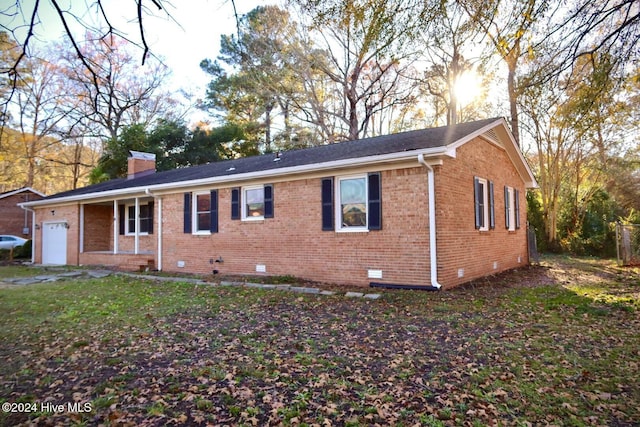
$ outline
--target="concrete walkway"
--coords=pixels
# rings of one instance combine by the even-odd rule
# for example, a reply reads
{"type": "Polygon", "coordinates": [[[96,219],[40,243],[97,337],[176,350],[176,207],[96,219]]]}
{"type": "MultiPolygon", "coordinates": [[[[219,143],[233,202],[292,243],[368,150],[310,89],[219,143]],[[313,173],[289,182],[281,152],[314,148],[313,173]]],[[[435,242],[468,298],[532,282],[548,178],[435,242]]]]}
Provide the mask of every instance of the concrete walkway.
{"type": "MultiPolygon", "coordinates": [[[[50,283],[74,279],[82,279],[103,278],[112,275],[125,275],[129,277],[145,280],[150,280],[162,282],[174,282],[189,283],[197,285],[220,286],[235,286],[262,289],[269,289],[287,291],[306,294],[329,295],[335,295],[339,293],[312,287],[304,287],[285,284],[267,284],[247,282],[239,282],[223,281],[219,283],[209,282],[203,280],[191,278],[163,276],[159,276],[112,271],[108,270],[74,270],[76,271],[24,277],[0,279],[0,289],[5,288],[12,288],[41,283],[50,283]]],[[[364,298],[374,300],[381,298],[381,294],[374,293],[346,292],[343,296],[351,298],[364,298]]]]}

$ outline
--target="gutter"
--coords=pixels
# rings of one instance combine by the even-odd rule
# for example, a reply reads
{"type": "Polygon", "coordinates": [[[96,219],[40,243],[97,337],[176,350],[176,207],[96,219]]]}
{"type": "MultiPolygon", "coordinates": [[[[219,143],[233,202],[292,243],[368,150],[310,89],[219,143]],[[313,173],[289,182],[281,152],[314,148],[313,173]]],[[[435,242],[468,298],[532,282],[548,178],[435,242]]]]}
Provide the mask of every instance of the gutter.
{"type": "Polygon", "coordinates": [[[34,264],[35,262],[36,234],[35,235],[36,228],[36,223],[35,210],[21,204],[18,205],[24,210],[32,213],[32,225],[31,229],[32,237],[32,246],[31,263],[34,264]]]}
{"type": "MultiPolygon", "coordinates": [[[[362,158],[352,158],[326,162],[318,164],[304,165],[270,169],[254,172],[250,171],[236,174],[218,176],[137,187],[128,187],[120,189],[104,191],[96,193],[88,193],[71,196],[27,202],[21,203],[27,206],[45,206],[72,202],[108,199],[122,197],[133,197],[135,193],[146,193],[146,191],[169,191],[207,185],[217,186],[245,181],[312,173],[316,173],[355,166],[370,166],[388,163],[414,160],[415,154],[408,152],[396,152],[388,154],[370,156],[362,158]]],[[[446,146],[423,150],[423,153],[430,157],[452,157],[451,151],[446,146]]]]}
{"type": "Polygon", "coordinates": [[[435,199],[435,184],[434,182],[435,176],[433,168],[425,161],[424,154],[420,153],[417,158],[418,162],[424,166],[427,170],[428,188],[429,221],[429,237],[430,259],[430,266],[431,286],[436,289],[441,289],[442,285],[438,283],[437,274],[437,262],[436,239],[436,222],[435,199]]]}

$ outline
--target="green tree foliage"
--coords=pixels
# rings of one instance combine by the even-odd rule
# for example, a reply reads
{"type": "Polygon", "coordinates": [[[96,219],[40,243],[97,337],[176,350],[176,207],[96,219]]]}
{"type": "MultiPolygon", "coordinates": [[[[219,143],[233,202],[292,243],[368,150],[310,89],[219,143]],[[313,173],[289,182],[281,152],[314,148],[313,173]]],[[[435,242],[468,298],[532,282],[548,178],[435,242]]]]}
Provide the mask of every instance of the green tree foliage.
{"type": "Polygon", "coordinates": [[[218,114],[227,122],[235,123],[245,128],[246,135],[250,144],[259,141],[263,142],[265,151],[271,151],[273,142],[277,139],[273,133],[273,120],[276,115],[282,115],[285,128],[282,137],[286,140],[290,139],[292,133],[291,124],[288,119],[297,87],[291,62],[291,49],[295,44],[295,26],[290,21],[289,13],[274,6],[258,6],[241,20],[238,35],[222,35],[221,40],[221,49],[217,61],[206,59],[201,62],[200,67],[212,77],[204,105],[218,114]]]}
{"type": "Polygon", "coordinates": [[[197,127],[194,131],[189,130],[184,122],[161,119],[152,130],[147,131],[142,123],[124,127],[119,138],[107,142],[105,152],[92,172],[90,178],[92,183],[102,182],[110,179],[127,177],[127,160],[131,151],[138,151],[156,154],[156,171],[162,171],[208,163],[241,156],[248,156],[258,154],[257,146],[245,143],[243,128],[232,124],[223,125],[208,131],[197,127]]]}
{"type": "Polygon", "coordinates": [[[579,207],[566,203],[560,215],[559,226],[560,234],[559,239],[560,247],[563,251],[579,255],[588,255],[608,257],[612,257],[616,255],[615,231],[614,224],[620,217],[622,212],[616,203],[604,189],[598,189],[584,204],[584,214],[577,224],[575,218],[575,212],[579,207]]]}
{"type": "Polygon", "coordinates": [[[103,156],[99,159],[98,164],[94,170],[90,173],[90,181],[94,183],[106,181],[113,178],[122,178],[127,176],[127,160],[131,150],[151,153],[156,154],[156,159],[161,152],[161,147],[151,147],[143,124],[134,124],[123,128],[120,135],[115,139],[108,140],[106,144],[103,156]]]}

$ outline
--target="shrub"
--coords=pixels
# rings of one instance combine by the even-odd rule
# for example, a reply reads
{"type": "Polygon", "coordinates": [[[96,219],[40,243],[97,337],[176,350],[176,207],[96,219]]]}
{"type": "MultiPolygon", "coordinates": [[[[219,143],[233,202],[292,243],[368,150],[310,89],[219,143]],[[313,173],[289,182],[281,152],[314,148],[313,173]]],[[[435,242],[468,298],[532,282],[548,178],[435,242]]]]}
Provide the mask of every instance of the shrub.
{"type": "Polygon", "coordinates": [[[27,240],[24,245],[14,248],[14,258],[31,258],[32,254],[32,240],[27,240]]]}

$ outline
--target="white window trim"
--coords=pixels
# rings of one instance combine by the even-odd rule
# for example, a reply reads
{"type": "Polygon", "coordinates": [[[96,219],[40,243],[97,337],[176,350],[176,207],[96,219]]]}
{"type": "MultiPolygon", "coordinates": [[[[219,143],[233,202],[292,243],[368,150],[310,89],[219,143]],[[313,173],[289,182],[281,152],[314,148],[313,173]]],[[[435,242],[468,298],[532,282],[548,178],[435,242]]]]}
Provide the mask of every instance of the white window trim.
{"type": "MultiPolygon", "coordinates": [[[[129,207],[133,207],[135,212],[135,203],[131,203],[129,204],[125,204],[125,236],[134,236],[136,235],[135,231],[131,231],[129,225],[130,216],[129,215],[129,207]]],[[[138,235],[141,236],[146,236],[150,234],[147,232],[139,232],[138,235]]],[[[148,206],[148,203],[145,203],[144,205],[148,206]]],[[[142,207],[143,203],[138,206],[142,207]]]]}
{"type": "Polygon", "coordinates": [[[248,216],[247,207],[247,199],[246,192],[250,190],[261,190],[263,197],[263,212],[265,207],[264,194],[264,185],[255,185],[251,186],[241,187],[240,201],[241,205],[241,221],[262,221],[265,219],[264,214],[261,216],[248,216]]]}
{"type": "Polygon", "coordinates": [[[514,188],[507,186],[507,191],[509,199],[508,202],[508,207],[509,224],[508,231],[516,231],[515,206],[515,193],[514,188]]]}
{"type": "Polygon", "coordinates": [[[489,203],[489,181],[486,179],[478,177],[478,183],[483,186],[483,222],[480,227],[478,231],[489,231],[490,224],[489,211],[490,208],[489,203]]]}
{"type": "Polygon", "coordinates": [[[335,182],[335,188],[334,190],[335,198],[334,202],[335,206],[335,232],[369,232],[369,211],[368,207],[369,203],[368,184],[368,174],[359,174],[357,175],[349,175],[336,177],[335,182]],[[351,179],[364,179],[365,185],[365,198],[366,220],[366,226],[342,226],[342,212],[340,188],[340,182],[344,180],[348,180],[351,179]]]}
{"type": "Polygon", "coordinates": [[[210,229],[204,230],[198,230],[198,211],[197,204],[198,196],[207,195],[210,197],[210,191],[202,191],[198,192],[193,192],[192,197],[192,235],[210,235],[211,233],[210,229]]]}

